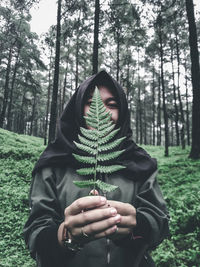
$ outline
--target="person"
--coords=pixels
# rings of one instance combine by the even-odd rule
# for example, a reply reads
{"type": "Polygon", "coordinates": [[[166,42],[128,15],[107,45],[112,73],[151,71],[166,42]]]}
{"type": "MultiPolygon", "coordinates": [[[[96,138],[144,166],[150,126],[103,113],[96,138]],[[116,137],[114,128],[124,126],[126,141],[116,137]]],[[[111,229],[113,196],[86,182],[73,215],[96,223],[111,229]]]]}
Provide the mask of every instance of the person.
{"type": "Polygon", "coordinates": [[[169,233],[168,222],[169,218],[165,202],[156,179],[157,171],[156,160],[150,157],[145,150],[135,144],[132,138],[132,131],[130,127],[130,115],[125,94],[121,86],[105,71],[101,71],[83,82],[75,92],[66,106],[59,121],[55,141],[49,144],[36,164],[33,173],[33,178],[30,193],[30,215],[24,227],[24,237],[32,257],[36,259],[37,266],[46,267],[91,267],[95,266],[136,267],[155,266],[153,261],[148,252],[158,246],[169,233]],[[108,175],[101,175],[101,180],[118,186],[118,189],[105,195],[94,190],[90,196],[90,189],[78,188],[72,181],[86,178],[78,175],[76,171],[80,164],[71,154],[79,152],[73,141],[78,139],[81,127],[88,127],[84,118],[90,107],[93,90],[97,86],[106,109],[111,113],[111,118],[116,128],[120,128],[116,138],[127,136],[119,146],[125,150],[114,162],[121,164],[127,168],[108,175]]]}

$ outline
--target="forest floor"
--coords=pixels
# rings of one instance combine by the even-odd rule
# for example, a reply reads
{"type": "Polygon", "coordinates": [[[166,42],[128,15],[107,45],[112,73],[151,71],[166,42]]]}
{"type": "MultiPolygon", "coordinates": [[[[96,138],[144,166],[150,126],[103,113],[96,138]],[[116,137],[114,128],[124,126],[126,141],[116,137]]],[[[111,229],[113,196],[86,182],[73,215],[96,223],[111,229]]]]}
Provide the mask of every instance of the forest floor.
{"type": "MultiPolygon", "coordinates": [[[[200,266],[200,200],[200,160],[195,161],[188,158],[189,148],[183,150],[178,147],[170,147],[169,151],[170,157],[164,157],[164,147],[145,146],[145,148],[151,156],[157,158],[159,171],[158,180],[168,207],[171,219],[170,226],[171,236],[160,245],[157,249],[151,253],[158,267],[196,267],[200,266]]],[[[0,129],[0,237],[0,267],[36,267],[35,262],[30,258],[29,253],[25,246],[22,233],[24,224],[27,219],[29,210],[28,205],[28,194],[30,186],[32,169],[41,152],[44,150],[43,139],[17,134],[0,129]]]]}

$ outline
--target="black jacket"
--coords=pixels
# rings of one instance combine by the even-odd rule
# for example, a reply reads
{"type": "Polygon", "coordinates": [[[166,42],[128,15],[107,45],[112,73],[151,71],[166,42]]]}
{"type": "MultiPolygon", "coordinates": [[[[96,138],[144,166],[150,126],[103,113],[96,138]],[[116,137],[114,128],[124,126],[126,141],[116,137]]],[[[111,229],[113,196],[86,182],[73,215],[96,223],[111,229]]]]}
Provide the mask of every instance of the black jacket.
{"type": "Polygon", "coordinates": [[[32,256],[42,263],[41,267],[84,266],[106,266],[110,262],[108,266],[122,267],[123,266],[145,266],[145,254],[147,250],[156,247],[168,234],[168,217],[164,200],[156,180],[156,172],[157,168],[156,161],[149,156],[146,151],[136,145],[132,139],[132,131],[130,127],[130,116],[125,94],[120,85],[108,74],[104,71],[101,72],[89,78],[79,86],[67,105],[62,115],[58,124],[57,133],[55,141],[47,146],[36,165],[33,171],[33,178],[30,195],[30,202],[31,212],[24,228],[24,233],[25,239],[32,256]],[[137,226],[134,231],[134,236],[142,236],[142,238],[131,239],[130,236],[115,243],[105,239],[91,242],[85,246],[83,250],[75,254],[68,251],[62,251],[59,246],[57,240],[57,231],[60,224],[64,218],[64,209],[76,199],[88,194],[88,190],[80,189],[73,184],[72,180],[80,180],[84,178],[80,176],[74,171],[79,167],[79,163],[72,157],[72,153],[81,153],[76,147],[73,142],[77,137],[80,126],[84,127],[85,123],[83,117],[83,108],[88,92],[96,85],[103,85],[112,89],[117,99],[119,111],[119,118],[116,127],[121,127],[116,137],[116,139],[126,135],[126,139],[120,144],[120,149],[126,150],[112,163],[124,165],[126,168],[121,171],[105,177],[105,180],[109,183],[118,185],[119,189],[105,196],[109,199],[130,203],[137,209],[137,226]]]}

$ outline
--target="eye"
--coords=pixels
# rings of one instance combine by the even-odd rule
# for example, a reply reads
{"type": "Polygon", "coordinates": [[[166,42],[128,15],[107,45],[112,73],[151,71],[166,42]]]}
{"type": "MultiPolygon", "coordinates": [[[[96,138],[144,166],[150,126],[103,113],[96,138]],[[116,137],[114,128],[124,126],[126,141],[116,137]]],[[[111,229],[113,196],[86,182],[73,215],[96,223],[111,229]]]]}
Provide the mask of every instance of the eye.
{"type": "Polygon", "coordinates": [[[112,102],[107,103],[107,106],[112,109],[117,109],[118,107],[118,103],[114,101],[110,101],[112,102]]]}

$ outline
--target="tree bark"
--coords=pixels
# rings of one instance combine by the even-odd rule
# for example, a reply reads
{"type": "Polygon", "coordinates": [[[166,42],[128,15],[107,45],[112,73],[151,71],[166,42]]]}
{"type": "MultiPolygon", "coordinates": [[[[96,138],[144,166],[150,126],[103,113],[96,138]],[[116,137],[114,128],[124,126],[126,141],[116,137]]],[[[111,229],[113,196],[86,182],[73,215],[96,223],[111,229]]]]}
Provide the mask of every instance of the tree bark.
{"type": "Polygon", "coordinates": [[[185,68],[185,79],[186,95],[186,124],[187,140],[187,145],[190,146],[190,127],[189,112],[189,105],[188,96],[189,98],[188,93],[188,84],[187,71],[186,58],[185,60],[184,66],[185,68]]]}
{"type": "Polygon", "coordinates": [[[116,80],[119,81],[119,66],[120,58],[119,60],[120,52],[120,35],[117,31],[116,35],[117,33],[117,63],[116,61],[117,69],[116,80]]]}
{"type": "Polygon", "coordinates": [[[195,159],[196,159],[200,158],[200,73],[199,58],[199,54],[197,40],[197,33],[195,20],[194,13],[194,7],[193,0],[186,0],[186,9],[189,27],[189,42],[190,46],[191,68],[192,79],[193,97],[192,118],[192,144],[191,151],[189,157],[195,159]]]}
{"type": "Polygon", "coordinates": [[[93,74],[96,74],[98,71],[98,51],[99,43],[98,39],[99,33],[99,19],[100,9],[100,5],[99,0],[95,0],[95,10],[94,27],[94,34],[93,51],[93,56],[92,60],[93,68],[93,74]]]}
{"type": "Polygon", "coordinates": [[[178,70],[178,80],[177,78],[178,84],[177,88],[178,92],[178,96],[180,109],[181,121],[181,141],[182,149],[185,149],[185,120],[184,116],[183,107],[181,96],[180,87],[180,61],[179,50],[178,35],[176,27],[175,28],[175,33],[176,39],[175,37],[176,43],[176,52],[177,56],[178,70]]]}
{"type": "Polygon", "coordinates": [[[180,145],[179,130],[178,123],[179,119],[179,115],[177,103],[176,89],[175,82],[174,64],[173,53],[173,44],[171,44],[171,58],[172,70],[173,86],[173,94],[175,110],[175,121],[176,137],[176,145],[178,146],[180,145]]]}
{"type": "Polygon", "coordinates": [[[12,116],[13,100],[13,94],[14,88],[16,77],[17,72],[19,65],[19,57],[21,49],[21,47],[19,47],[18,52],[16,58],[14,69],[13,73],[11,86],[10,93],[10,99],[8,107],[7,119],[8,121],[7,126],[7,130],[11,130],[12,126],[12,116]]]}
{"type": "Polygon", "coordinates": [[[159,74],[158,81],[158,99],[157,114],[157,146],[160,146],[161,144],[162,135],[161,122],[161,89],[160,76],[159,74]]]}
{"type": "Polygon", "coordinates": [[[153,133],[153,137],[152,144],[155,145],[155,127],[156,129],[155,124],[155,69],[153,66],[153,72],[152,76],[153,74],[152,80],[153,78],[152,85],[152,124],[153,130],[152,128],[153,133]]]}
{"type": "Polygon", "coordinates": [[[3,105],[0,117],[0,127],[3,128],[4,121],[5,119],[7,106],[8,102],[9,88],[9,82],[11,66],[12,54],[12,48],[10,48],[9,51],[8,58],[8,62],[6,72],[5,84],[4,91],[3,105]]]}
{"type": "Polygon", "coordinates": [[[159,21],[159,38],[160,50],[160,54],[161,72],[161,82],[162,88],[163,106],[164,119],[165,129],[165,156],[167,157],[169,154],[168,147],[169,149],[169,141],[168,124],[168,117],[166,105],[165,89],[164,76],[163,63],[164,65],[163,47],[162,29],[162,17],[160,14],[158,19],[159,21]]]}
{"type": "Polygon", "coordinates": [[[58,0],[57,17],[57,25],[56,42],[56,46],[55,65],[54,78],[53,87],[53,91],[51,105],[50,123],[49,128],[49,138],[48,142],[54,141],[56,132],[57,111],[57,109],[58,91],[59,83],[59,76],[60,56],[60,48],[61,28],[61,10],[62,0],[58,0]]]}

